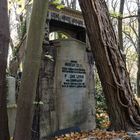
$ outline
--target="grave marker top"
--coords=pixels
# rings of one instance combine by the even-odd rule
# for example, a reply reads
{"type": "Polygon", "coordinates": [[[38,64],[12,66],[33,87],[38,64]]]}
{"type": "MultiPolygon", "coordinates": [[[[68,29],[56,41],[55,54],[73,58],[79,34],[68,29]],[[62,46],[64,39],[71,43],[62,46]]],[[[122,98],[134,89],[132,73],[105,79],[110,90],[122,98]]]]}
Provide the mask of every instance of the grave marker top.
{"type": "Polygon", "coordinates": [[[50,20],[54,20],[63,22],[77,26],[85,28],[83,17],[81,12],[67,7],[63,8],[60,10],[55,7],[55,5],[50,4],[49,9],[49,13],[48,13],[49,15],[48,16],[50,20]]]}

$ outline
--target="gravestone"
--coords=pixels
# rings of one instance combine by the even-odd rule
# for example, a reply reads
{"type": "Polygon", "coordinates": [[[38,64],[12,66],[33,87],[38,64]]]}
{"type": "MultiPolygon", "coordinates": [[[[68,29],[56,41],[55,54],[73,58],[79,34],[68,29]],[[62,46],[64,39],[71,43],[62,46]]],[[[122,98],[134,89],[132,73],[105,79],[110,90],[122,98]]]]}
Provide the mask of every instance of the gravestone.
{"type": "Polygon", "coordinates": [[[92,53],[86,51],[86,44],[75,39],[68,39],[62,40],[64,39],[55,40],[49,44],[51,44],[47,49],[45,56],[45,60],[42,64],[42,68],[41,71],[45,72],[41,74],[39,79],[41,79],[40,83],[41,85],[40,97],[43,104],[44,105],[40,105],[40,126],[39,124],[40,132],[40,140],[46,140],[48,135],[58,134],[64,132],[60,130],[68,131],[79,130],[90,130],[94,129],[96,125],[95,120],[95,110],[94,87],[95,89],[94,80],[94,63],[92,53]]]}
{"type": "Polygon", "coordinates": [[[93,75],[92,70],[93,72],[93,67],[90,66],[88,59],[86,50],[86,46],[84,43],[74,39],[70,39],[66,40],[60,40],[59,39],[60,45],[57,49],[56,56],[55,77],[54,81],[56,98],[56,112],[58,124],[58,129],[63,129],[71,127],[78,127],[82,130],[90,130],[95,128],[95,111],[94,90],[93,75]]]}

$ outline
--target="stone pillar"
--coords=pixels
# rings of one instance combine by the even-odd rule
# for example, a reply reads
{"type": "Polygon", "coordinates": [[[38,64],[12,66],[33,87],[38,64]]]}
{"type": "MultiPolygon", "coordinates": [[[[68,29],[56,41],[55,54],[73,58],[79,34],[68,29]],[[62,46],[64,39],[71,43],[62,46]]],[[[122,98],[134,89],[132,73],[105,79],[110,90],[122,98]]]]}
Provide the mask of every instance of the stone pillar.
{"type": "Polygon", "coordinates": [[[95,107],[96,109],[95,105],[96,107],[95,102],[96,102],[95,99],[95,76],[94,78],[95,70],[95,65],[93,55],[91,51],[87,51],[86,54],[87,52],[88,66],[87,82],[88,94],[88,112],[87,127],[86,125],[87,130],[90,130],[95,128],[96,126],[96,117],[95,119],[96,114],[96,110],[95,107]]]}
{"type": "Polygon", "coordinates": [[[88,83],[87,83],[89,91],[88,94],[88,103],[89,107],[88,114],[88,127],[91,128],[93,127],[94,129],[96,126],[96,120],[95,115],[96,117],[95,101],[96,103],[95,98],[95,74],[94,76],[95,72],[95,62],[93,57],[93,53],[91,52],[91,48],[88,36],[87,35],[86,33],[86,50],[88,62],[88,83]]]}
{"type": "Polygon", "coordinates": [[[49,39],[49,19],[47,19],[46,24],[45,32],[45,36],[43,44],[43,50],[41,64],[39,79],[39,102],[42,103],[38,106],[40,106],[40,108],[39,127],[39,140],[46,140],[48,135],[53,132],[55,131],[55,126],[54,128],[55,120],[54,118],[55,114],[54,97],[55,96],[53,91],[54,87],[53,88],[54,83],[54,79],[55,61],[55,47],[51,45],[50,46],[49,39]]]}
{"type": "Polygon", "coordinates": [[[10,137],[13,137],[14,133],[15,126],[16,112],[17,109],[15,97],[15,78],[10,76],[8,76],[7,79],[8,88],[7,103],[8,120],[9,129],[10,133],[10,137]]]}

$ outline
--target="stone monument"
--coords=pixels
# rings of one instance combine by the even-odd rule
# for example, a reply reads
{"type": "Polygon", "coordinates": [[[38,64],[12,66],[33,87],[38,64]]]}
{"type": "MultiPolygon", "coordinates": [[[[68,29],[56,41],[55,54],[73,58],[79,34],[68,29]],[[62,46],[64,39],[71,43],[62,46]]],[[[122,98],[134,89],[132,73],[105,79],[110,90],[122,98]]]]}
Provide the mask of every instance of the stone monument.
{"type": "Polygon", "coordinates": [[[80,41],[75,39],[70,38],[68,39],[54,40],[48,48],[48,52],[46,56],[46,64],[42,64],[47,68],[44,69],[45,73],[42,76],[41,86],[42,85],[41,101],[44,105],[40,105],[41,112],[40,121],[40,139],[45,140],[47,136],[60,130],[65,129],[74,128],[78,128],[81,130],[90,130],[94,129],[96,124],[95,121],[95,110],[94,87],[95,89],[94,80],[94,62],[91,53],[86,51],[86,44],[80,41]]]}
{"type": "Polygon", "coordinates": [[[89,84],[92,82],[92,84],[94,79],[91,79],[93,73],[91,73],[90,64],[89,66],[88,59],[86,50],[86,46],[84,43],[74,39],[69,39],[65,40],[59,40],[60,43],[60,47],[57,47],[56,61],[55,72],[55,77],[54,82],[56,98],[56,111],[58,124],[58,128],[61,129],[77,126],[81,129],[83,130],[87,130],[94,129],[95,127],[95,109],[94,92],[93,94],[94,88],[94,84],[90,86],[89,84]],[[89,102],[90,98],[92,100],[92,103],[89,102]]]}

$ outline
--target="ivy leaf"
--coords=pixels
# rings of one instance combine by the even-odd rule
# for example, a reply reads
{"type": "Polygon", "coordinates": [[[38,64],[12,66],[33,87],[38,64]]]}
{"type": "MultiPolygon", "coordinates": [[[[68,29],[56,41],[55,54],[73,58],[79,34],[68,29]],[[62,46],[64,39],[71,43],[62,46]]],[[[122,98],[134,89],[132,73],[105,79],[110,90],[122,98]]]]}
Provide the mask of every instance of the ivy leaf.
{"type": "Polygon", "coordinates": [[[61,9],[65,7],[65,6],[61,4],[62,5],[57,5],[56,8],[60,10],[61,9]]]}
{"type": "Polygon", "coordinates": [[[117,18],[118,17],[122,17],[124,16],[117,12],[110,12],[111,17],[117,18]]]}
{"type": "Polygon", "coordinates": [[[65,7],[62,3],[61,5],[61,0],[55,0],[51,2],[52,4],[56,6],[56,8],[60,10],[61,9],[65,7]]]}

